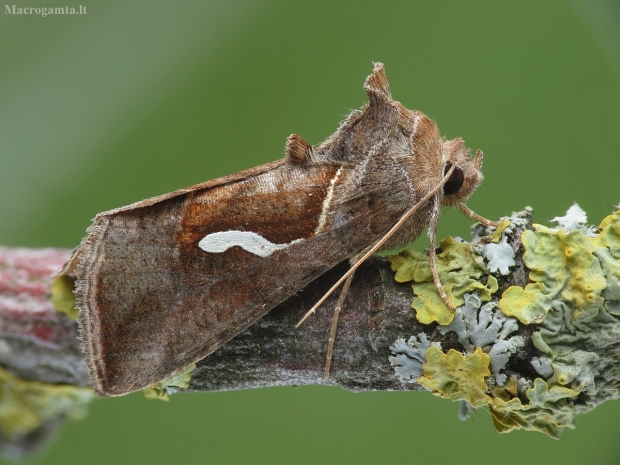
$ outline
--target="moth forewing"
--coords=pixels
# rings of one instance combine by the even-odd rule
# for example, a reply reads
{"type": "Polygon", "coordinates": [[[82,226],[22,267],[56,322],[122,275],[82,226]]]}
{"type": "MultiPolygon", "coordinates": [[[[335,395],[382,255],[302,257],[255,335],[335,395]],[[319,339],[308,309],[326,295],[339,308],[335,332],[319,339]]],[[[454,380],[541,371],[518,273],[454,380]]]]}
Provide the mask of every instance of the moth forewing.
{"type": "Polygon", "coordinates": [[[121,395],[147,387],[205,357],[318,276],[347,258],[358,259],[373,248],[416,202],[419,208],[384,243],[381,248],[397,248],[417,238],[426,227],[435,224],[439,206],[449,196],[437,189],[450,163],[450,180],[458,167],[464,178],[453,194],[460,208],[465,197],[458,194],[462,186],[478,186],[469,182],[470,170],[462,142],[444,141],[432,120],[393,101],[382,64],[378,63],[364,85],[370,102],[360,111],[354,111],[325,143],[312,147],[296,134],[287,139],[285,159],[98,215],[63,272],[75,272],[80,332],[93,386],[103,396],[121,395]]]}
{"type": "Polygon", "coordinates": [[[80,329],[93,383],[99,393],[106,395],[120,395],[151,385],[209,354],[250,325],[270,309],[363,246],[353,229],[363,224],[358,213],[349,223],[334,226],[317,233],[325,198],[340,168],[332,163],[301,166],[285,163],[273,169],[257,170],[249,176],[229,182],[224,178],[213,187],[205,186],[162,200],[115,211],[97,217],[80,249],[80,264],[76,271],[80,329]],[[334,251],[333,246],[342,236],[351,236],[351,241],[334,251]],[[208,252],[208,246],[219,241],[221,250],[208,252]],[[286,270],[279,275],[273,270],[286,270]]]}

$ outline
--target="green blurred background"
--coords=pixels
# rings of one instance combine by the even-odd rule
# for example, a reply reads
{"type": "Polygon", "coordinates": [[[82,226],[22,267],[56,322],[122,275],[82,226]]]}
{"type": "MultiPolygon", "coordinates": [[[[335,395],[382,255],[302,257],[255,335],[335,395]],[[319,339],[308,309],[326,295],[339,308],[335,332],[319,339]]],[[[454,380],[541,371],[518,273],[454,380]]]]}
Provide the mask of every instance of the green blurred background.
{"type": "MultiPolygon", "coordinates": [[[[546,223],[577,201],[596,224],[619,203],[618,180],[620,85],[620,7],[618,1],[349,1],[225,1],[83,0],[87,15],[47,17],[4,14],[0,18],[0,240],[1,245],[76,247],[95,213],[280,158],[288,135],[295,132],[316,145],[333,132],[346,113],[366,102],[362,86],[375,61],[384,61],[394,98],[433,117],[446,137],[462,136],[470,148],[485,150],[485,180],[468,205],[484,216],[494,219],[530,204],[537,222],[546,223]]],[[[558,442],[537,433],[496,434],[485,410],[466,423],[457,420],[457,405],[425,393],[349,393],[338,388],[304,387],[174,396],[169,404],[146,400],[139,394],[94,402],[87,420],[68,424],[54,444],[31,460],[35,463],[267,463],[503,463],[619,464],[620,402],[610,402],[577,420],[578,429],[565,431],[558,442]]],[[[445,211],[440,220],[440,235],[469,235],[470,222],[454,211],[445,211]]],[[[16,6],[66,6],[33,0],[16,6]]],[[[415,245],[421,250],[428,242],[422,237],[415,245]]]]}

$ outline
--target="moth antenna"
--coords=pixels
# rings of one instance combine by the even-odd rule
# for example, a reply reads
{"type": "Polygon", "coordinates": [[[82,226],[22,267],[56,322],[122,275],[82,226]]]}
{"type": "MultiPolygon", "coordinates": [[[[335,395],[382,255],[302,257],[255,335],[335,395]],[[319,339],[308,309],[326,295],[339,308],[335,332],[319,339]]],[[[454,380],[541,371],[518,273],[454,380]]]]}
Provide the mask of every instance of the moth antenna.
{"type": "Polygon", "coordinates": [[[287,138],[286,145],[286,158],[291,161],[297,163],[303,163],[312,160],[314,157],[314,152],[312,146],[306,142],[303,138],[296,134],[292,134],[287,138]]]}
{"type": "Polygon", "coordinates": [[[308,312],[303,317],[294,328],[298,328],[309,316],[313,314],[322,303],[364,262],[381,248],[402,225],[422,206],[432,197],[436,194],[449,179],[456,167],[453,164],[438,184],[427,194],[404,214],[384,236],[358,260],[353,265],[308,312]]]}

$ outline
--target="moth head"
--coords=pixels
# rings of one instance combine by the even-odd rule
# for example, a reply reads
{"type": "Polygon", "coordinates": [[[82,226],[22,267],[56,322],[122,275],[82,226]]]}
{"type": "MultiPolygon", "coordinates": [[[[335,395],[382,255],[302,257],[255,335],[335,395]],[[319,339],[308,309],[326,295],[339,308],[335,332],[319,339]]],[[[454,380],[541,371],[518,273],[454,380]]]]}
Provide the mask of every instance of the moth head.
{"type": "Polygon", "coordinates": [[[472,157],[468,148],[464,146],[464,141],[459,138],[443,142],[443,158],[444,162],[443,175],[447,174],[453,165],[455,167],[448,181],[444,184],[443,189],[442,206],[454,206],[468,199],[483,180],[481,169],[483,158],[483,154],[479,149],[473,157],[472,157]]]}

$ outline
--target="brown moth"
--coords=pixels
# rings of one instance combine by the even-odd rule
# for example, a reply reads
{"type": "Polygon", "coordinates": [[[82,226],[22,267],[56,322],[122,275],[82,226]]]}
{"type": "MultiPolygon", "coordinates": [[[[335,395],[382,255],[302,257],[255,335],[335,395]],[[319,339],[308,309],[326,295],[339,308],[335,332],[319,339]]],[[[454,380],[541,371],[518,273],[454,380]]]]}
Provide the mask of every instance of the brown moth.
{"type": "Polygon", "coordinates": [[[428,228],[431,239],[431,269],[434,263],[434,238],[440,206],[459,206],[469,217],[481,220],[463,204],[482,181],[482,152],[472,158],[462,139],[444,140],[433,121],[419,111],[411,111],[392,99],[382,63],[377,63],[364,85],[370,102],[361,110],[352,112],[331,137],[314,148],[297,135],[288,137],[284,159],[97,215],[63,272],[75,272],[79,327],[92,383],[99,394],[106,396],[122,395],[150,386],[208,355],[330,268],[348,258],[357,263],[366,252],[403,247],[428,228]],[[400,220],[403,224],[390,236],[384,236],[400,220]]]}

